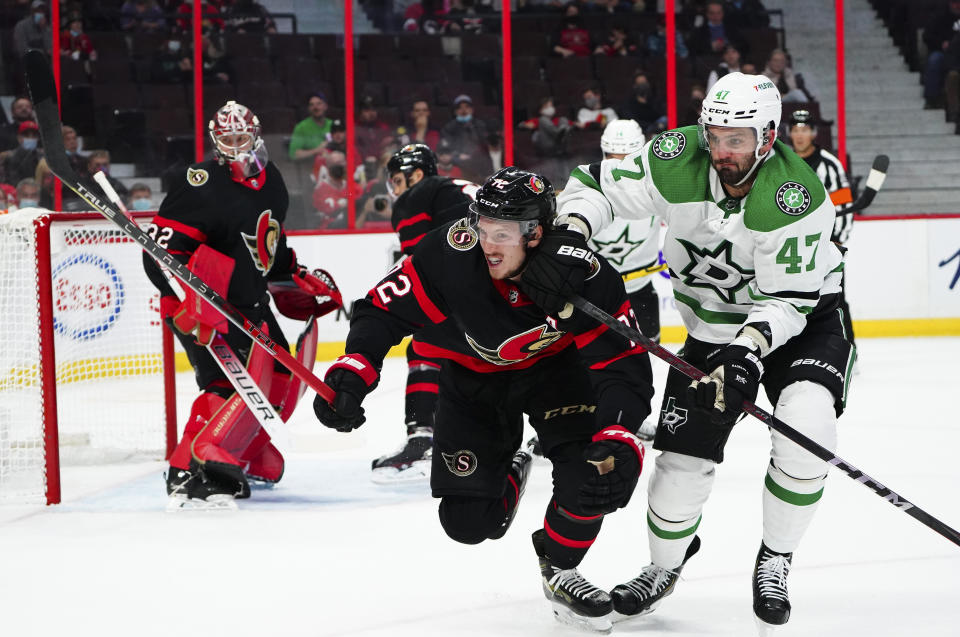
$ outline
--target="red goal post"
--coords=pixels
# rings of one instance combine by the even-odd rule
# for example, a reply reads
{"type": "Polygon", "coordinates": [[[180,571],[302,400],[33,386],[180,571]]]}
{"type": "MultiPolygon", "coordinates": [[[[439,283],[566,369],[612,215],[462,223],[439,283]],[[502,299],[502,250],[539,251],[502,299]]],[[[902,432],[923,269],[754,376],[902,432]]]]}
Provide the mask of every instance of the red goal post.
{"type": "MultiPolygon", "coordinates": [[[[168,458],[176,442],[175,374],[172,336],[160,320],[158,294],[142,270],[142,250],[109,221],[94,213],[53,213],[33,208],[0,216],[0,324],[5,332],[0,355],[0,504],[45,502],[50,505],[61,501],[60,464],[114,462],[124,459],[168,458]]],[[[136,213],[141,224],[150,221],[152,213],[136,213]]]]}

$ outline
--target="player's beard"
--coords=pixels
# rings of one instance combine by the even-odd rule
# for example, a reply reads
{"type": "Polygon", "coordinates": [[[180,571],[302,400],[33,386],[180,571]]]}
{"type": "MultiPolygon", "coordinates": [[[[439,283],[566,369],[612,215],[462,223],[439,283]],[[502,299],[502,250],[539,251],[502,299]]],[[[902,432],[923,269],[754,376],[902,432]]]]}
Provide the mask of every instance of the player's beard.
{"type": "Polygon", "coordinates": [[[749,156],[735,162],[729,158],[722,161],[716,160],[711,157],[711,163],[717,172],[720,179],[723,184],[734,186],[738,184],[748,173],[756,160],[753,156],[749,156]]]}

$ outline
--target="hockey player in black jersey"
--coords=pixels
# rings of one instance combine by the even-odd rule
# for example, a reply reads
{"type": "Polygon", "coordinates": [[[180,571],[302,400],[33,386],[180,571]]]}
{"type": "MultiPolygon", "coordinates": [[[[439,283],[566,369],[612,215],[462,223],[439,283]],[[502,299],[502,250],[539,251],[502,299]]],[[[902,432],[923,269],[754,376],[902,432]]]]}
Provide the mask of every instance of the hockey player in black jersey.
{"type": "MultiPolygon", "coordinates": [[[[552,223],[556,208],[553,186],[537,175],[508,166],[495,174],[479,189],[469,217],[426,234],[411,257],[396,265],[365,297],[355,303],[344,355],[327,370],[326,382],[337,394],[332,406],[318,397],[313,409],[323,424],[347,432],[365,423],[362,399],[377,386],[383,358],[393,344],[426,325],[438,325],[429,343],[415,342],[415,353],[443,359],[433,445],[431,484],[433,496],[441,499],[438,517],[448,537],[468,545],[502,537],[513,519],[530,471],[531,455],[521,450],[524,413],[538,434],[544,456],[552,462],[553,495],[547,507],[543,527],[532,534],[540,564],[544,590],[559,620],[599,630],[610,630],[611,597],[587,581],[576,568],[599,533],[604,515],[626,505],[637,483],[643,460],[643,446],[634,433],[649,413],[653,391],[649,358],[641,347],[624,343],[612,332],[580,313],[565,318],[546,314],[521,291],[517,283],[529,255],[538,248],[544,227],[552,223]]],[[[573,256],[591,264],[582,295],[618,318],[636,325],[619,273],[603,260],[586,251],[573,256]]]]}
{"type": "MultiPolygon", "coordinates": [[[[290,200],[280,172],[268,158],[257,117],[244,106],[230,101],[217,111],[209,126],[216,159],[188,166],[182,179],[172,186],[149,230],[154,239],[274,340],[282,348],[288,345],[269,306],[268,281],[278,307],[284,315],[307,321],[310,328],[298,344],[298,357],[309,367],[316,358],[316,328],[311,318],[339,306],[339,298],[326,272],[311,273],[298,264],[293,250],[288,247],[282,227],[290,200]],[[330,293],[320,306],[316,295],[330,293]]],[[[206,347],[219,335],[247,365],[248,371],[286,420],[301,394],[301,384],[258,347],[254,347],[246,333],[232,325],[189,288],[182,302],[159,266],[145,252],[143,265],[149,278],[160,291],[161,314],[173,327],[194,369],[201,395],[195,400],[181,440],[171,458],[166,487],[172,502],[220,503],[249,496],[248,476],[271,484],[281,480],[284,458],[238,395],[206,347]]]]}
{"type": "MultiPolygon", "coordinates": [[[[836,218],[831,240],[842,246],[847,242],[853,225],[854,213],[850,209],[853,202],[853,195],[848,177],[842,163],[838,158],[815,143],[817,132],[817,120],[808,110],[795,110],[789,121],[789,134],[795,152],[813,169],[824,186],[832,202],[836,208],[836,218]]],[[[845,275],[843,287],[839,295],[839,301],[846,333],[851,343],[855,343],[849,306],[845,297],[845,275]]]]}
{"type": "MultiPolygon", "coordinates": [[[[478,186],[471,182],[437,175],[437,160],[432,150],[424,144],[415,143],[404,146],[387,163],[388,190],[395,199],[393,206],[392,224],[399,237],[402,253],[405,257],[411,254],[428,231],[465,216],[478,186]]],[[[441,361],[414,353],[412,341],[407,350],[408,373],[405,400],[405,423],[407,438],[403,447],[393,454],[383,456],[372,462],[373,480],[379,483],[411,482],[428,478],[430,469],[434,416],[436,406],[441,361]]],[[[429,328],[416,339],[429,339],[429,328]]]]}

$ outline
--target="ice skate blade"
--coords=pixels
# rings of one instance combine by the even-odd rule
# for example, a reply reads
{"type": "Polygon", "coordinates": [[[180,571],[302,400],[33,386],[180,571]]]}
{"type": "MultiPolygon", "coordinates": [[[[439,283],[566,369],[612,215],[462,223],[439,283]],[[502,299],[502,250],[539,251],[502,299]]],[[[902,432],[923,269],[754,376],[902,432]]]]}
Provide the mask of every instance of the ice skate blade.
{"type": "Polygon", "coordinates": [[[599,617],[590,617],[578,614],[560,602],[550,601],[555,619],[559,622],[577,629],[600,634],[610,634],[613,628],[609,614],[599,617]]]}
{"type": "Polygon", "coordinates": [[[648,615],[654,611],[659,604],[656,604],[640,612],[632,615],[627,614],[623,614],[615,610],[608,616],[613,624],[617,624],[637,619],[648,615]]]}
{"type": "Polygon", "coordinates": [[[371,481],[376,484],[384,485],[418,483],[428,481],[430,477],[431,460],[422,460],[413,462],[408,468],[400,469],[393,467],[380,467],[371,470],[371,481]]]}
{"type": "Polygon", "coordinates": [[[754,617],[757,627],[759,637],[774,637],[776,630],[779,626],[778,625],[768,624],[755,615],[754,617]]]}
{"type": "Polygon", "coordinates": [[[223,510],[236,511],[238,508],[234,497],[229,495],[223,494],[211,495],[206,500],[191,498],[181,494],[170,495],[166,507],[166,512],[197,511],[210,511],[223,510]]]}

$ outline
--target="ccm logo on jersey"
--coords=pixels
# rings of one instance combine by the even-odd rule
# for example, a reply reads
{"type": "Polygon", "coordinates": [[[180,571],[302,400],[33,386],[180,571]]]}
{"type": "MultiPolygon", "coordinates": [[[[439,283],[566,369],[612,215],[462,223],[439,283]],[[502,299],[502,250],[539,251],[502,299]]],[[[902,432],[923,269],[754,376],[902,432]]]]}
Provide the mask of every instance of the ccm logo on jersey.
{"type": "Polygon", "coordinates": [[[557,254],[561,256],[569,256],[587,261],[592,261],[593,256],[592,252],[583,248],[576,248],[572,246],[564,245],[558,249],[557,254]]]}
{"type": "Polygon", "coordinates": [[[802,365],[811,365],[825,370],[826,372],[835,376],[842,382],[844,382],[844,376],[837,368],[830,364],[817,359],[807,358],[805,359],[796,359],[790,366],[794,367],[802,365]]]}

